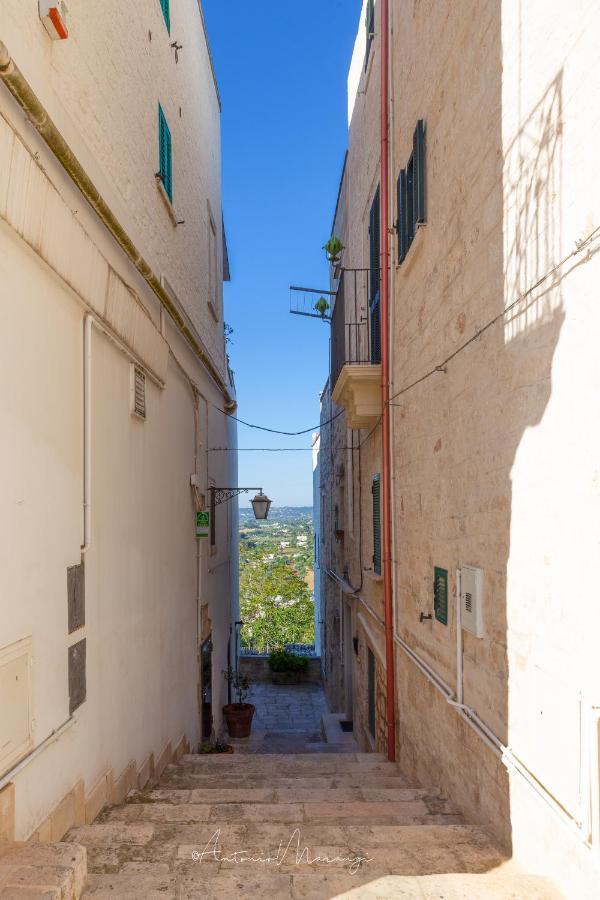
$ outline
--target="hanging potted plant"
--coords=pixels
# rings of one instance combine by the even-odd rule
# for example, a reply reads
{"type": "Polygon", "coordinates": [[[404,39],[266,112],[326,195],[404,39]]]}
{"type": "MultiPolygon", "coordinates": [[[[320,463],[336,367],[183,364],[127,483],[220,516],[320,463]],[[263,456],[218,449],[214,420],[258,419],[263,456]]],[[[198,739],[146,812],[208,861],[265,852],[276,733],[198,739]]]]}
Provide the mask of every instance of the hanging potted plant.
{"type": "Polygon", "coordinates": [[[269,666],[271,670],[272,681],[276,684],[296,684],[301,682],[304,678],[308,671],[309,665],[309,661],[307,657],[303,657],[284,649],[273,650],[269,657],[269,666]]]}
{"type": "Polygon", "coordinates": [[[339,264],[341,254],[345,248],[340,239],[333,235],[322,248],[326,251],[328,261],[333,265],[339,264]]]}
{"type": "Polygon", "coordinates": [[[227,725],[228,732],[231,738],[244,738],[250,736],[253,716],[255,712],[255,708],[253,704],[245,702],[250,689],[250,680],[238,670],[230,667],[222,673],[236,695],[237,702],[223,706],[223,712],[227,725]]]}
{"type": "Polygon", "coordinates": [[[323,318],[325,318],[330,308],[330,304],[328,302],[325,297],[321,296],[316,303],[314,308],[319,314],[323,318]]]}

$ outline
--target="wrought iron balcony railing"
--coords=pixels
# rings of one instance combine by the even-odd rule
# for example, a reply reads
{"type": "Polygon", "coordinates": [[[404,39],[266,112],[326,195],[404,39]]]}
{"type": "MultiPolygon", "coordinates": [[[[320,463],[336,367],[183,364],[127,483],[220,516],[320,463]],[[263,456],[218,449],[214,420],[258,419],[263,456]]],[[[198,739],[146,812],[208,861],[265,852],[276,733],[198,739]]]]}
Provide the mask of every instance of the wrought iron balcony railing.
{"type": "Polygon", "coordinates": [[[380,297],[379,269],[344,269],[341,276],[332,311],[330,384],[333,392],[344,365],[375,365],[381,362],[381,353],[379,297],[380,297]]]}

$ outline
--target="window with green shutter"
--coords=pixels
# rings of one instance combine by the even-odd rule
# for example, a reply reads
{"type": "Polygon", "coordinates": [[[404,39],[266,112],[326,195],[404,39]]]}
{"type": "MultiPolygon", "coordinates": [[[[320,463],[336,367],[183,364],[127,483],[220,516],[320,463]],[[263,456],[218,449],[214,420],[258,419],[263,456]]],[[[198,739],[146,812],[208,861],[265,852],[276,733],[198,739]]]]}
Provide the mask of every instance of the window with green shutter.
{"type": "Polygon", "coordinates": [[[169,34],[170,34],[170,0],[160,0],[160,3],[166,27],[169,34]]]}
{"type": "Polygon", "coordinates": [[[373,476],[372,483],[373,528],[373,567],[376,574],[380,575],[382,570],[381,537],[381,486],[380,475],[378,474],[373,476]]]}
{"type": "Polygon", "coordinates": [[[366,44],[365,71],[367,70],[368,64],[372,42],[373,42],[375,29],[375,0],[368,0],[367,4],[365,21],[366,35],[366,44]]]}
{"type": "Polygon", "coordinates": [[[172,168],[172,146],[171,133],[165,115],[159,103],[159,175],[170,201],[173,199],[172,168]]]}
{"type": "Polygon", "coordinates": [[[369,291],[370,327],[370,362],[377,365],[381,360],[381,334],[380,311],[380,277],[381,255],[380,228],[380,190],[378,186],[374,196],[369,217],[369,291]]]}
{"type": "Polygon", "coordinates": [[[413,136],[413,152],[405,169],[401,170],[397,183],[397,203],[398,263],[402,262],[409,250],[415,235],[417,226],[426,222],[426,189],[425,172],[426,168],[425,147],[425,125],[423,120],[419,120],[413,136]]]}
{"type": "Polygon", "coordinates": [[[448,625],[448,574],[447,570],[435,566],[434,573],[434,606],[435,618],[444,625],[448,625]]]}

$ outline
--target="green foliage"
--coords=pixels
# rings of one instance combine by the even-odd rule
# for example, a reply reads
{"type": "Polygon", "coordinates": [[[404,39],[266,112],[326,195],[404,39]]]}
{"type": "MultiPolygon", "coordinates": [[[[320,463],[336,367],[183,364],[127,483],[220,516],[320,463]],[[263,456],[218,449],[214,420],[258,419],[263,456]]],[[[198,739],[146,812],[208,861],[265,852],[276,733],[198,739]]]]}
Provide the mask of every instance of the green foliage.
{"type": "Polygon", "coordinates": [[[330,260],[336,260],[345,248],[340,239],[336,236],[332,236],[323,247],[327,254],[330,260]]]}
{"type": "Polygon", "coordinates": [[[244,675],[238,670],[229,667],[228,669],[223,671],[223,675],[230,685],[236,695],[238,704],[244,704],[250,689],[250,681],[248,677],[244,675]]]}
{"type": "Polygon", "coordinates": [[[330,308],[330,304],[328,302],[325,297],[321,296],[315,305],[315,309],[320,315],[324,317],[330,308]]]}
{"type": "Polygon", "coordinates": [[[198,751],[200,754],[225,753],[229,753],[231,746],[221,741],[217,740],[214,744],[208,743],[201,744],[198,751]]]}
{"type": "Polygon", "coordinates": [[[269,660],[269,665],[272,671],[279,672],[308,672],[309,662],[308,658],[300,656],[284,649],[278,649],[270,653],[269,660]]]}
{"type": "Polygon", "coordinates": [[[281,646],[287,643],[312,643],[314,639],[314,604],[307,583],[295,573],[283,559],[279,558],[269,563],[260,563],[243,566],[240,581],[240,599],[241,617],[244,622],[243,640],[249,645],[263,648],[271,646],[281,646]]]}

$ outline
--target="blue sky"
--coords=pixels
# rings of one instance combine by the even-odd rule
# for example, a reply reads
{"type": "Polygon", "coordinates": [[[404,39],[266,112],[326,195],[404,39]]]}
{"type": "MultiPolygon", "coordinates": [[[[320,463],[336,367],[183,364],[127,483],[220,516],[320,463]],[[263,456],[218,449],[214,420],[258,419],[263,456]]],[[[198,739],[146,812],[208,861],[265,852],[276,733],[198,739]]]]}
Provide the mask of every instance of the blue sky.
{"type": "MultiPolygon", "coordinates": [[[[362,0],[304,0],[300,2],[265,0],[258,4],[242,0],[204,0],[203,4],[222,102],[223,201],[233,281],[225,287],[225,319],[234,329],[230,354],[236,380],[240,418],[273,428],[294,431],[313,426],[319,422],[319,393],[327,379],[329,326],[318,321],[289,314],[289,285],[327,288],[328,271],[321,247],[329,236],[343,159],[347,143],[346,80],[362,0]]],[[[240,485],[263,486],[276,505],[312,505],[311,453],[240,452],[240,485]]],[[[310,435],[296,438],[271,436],[239,425],[239,448],[310,447],[310,435]]]]}

